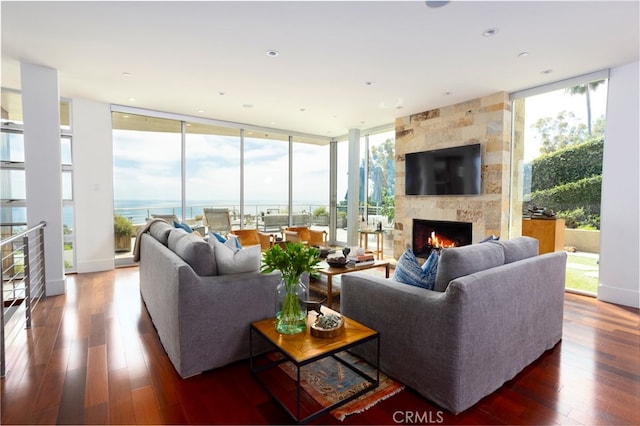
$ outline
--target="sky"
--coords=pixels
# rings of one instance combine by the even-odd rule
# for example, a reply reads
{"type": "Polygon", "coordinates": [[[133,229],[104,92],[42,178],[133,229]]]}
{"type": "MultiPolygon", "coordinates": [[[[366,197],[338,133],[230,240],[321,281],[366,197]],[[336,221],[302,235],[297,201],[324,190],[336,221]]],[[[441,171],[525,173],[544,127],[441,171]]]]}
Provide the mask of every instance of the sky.
{"type": "MultiPolygon", "coordinates": [[[[569,111],[573,112],[577,120],[586,124],[587,120],[586,95],[570,95],[563,89],[555,91],[529,97],[525,101],[525,161],[529,161],[540,155],[539,151],[540,145],[540,140],[535,130],[531,128],[531,125],[541,118],[548,117],[555,117],[560,111],[569,111]]],[[[598,86],[594,92],[591,92],[592,123],[602,116],[606,116],[607,82],[605,84],[598,86]]]]}

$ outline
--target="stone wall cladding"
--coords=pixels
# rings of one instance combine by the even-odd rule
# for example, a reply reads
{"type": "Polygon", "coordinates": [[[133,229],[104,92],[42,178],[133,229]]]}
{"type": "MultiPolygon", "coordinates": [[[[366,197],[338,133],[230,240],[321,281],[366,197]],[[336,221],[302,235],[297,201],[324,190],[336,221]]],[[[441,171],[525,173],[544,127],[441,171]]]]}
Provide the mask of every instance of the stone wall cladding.
{"type": "Polygon", "coordinates": [[[412,241],[412,222],[413,218],[424,219],[473,222],[473,243],[477,242],[489,235],[508,235],[510,162],[511,118],[511,104],[507,93],[501,92],[492,95],[396,119],[396,178],[394,248],[394,257],[398,258],[412,241]],[[405,196],[405,170],[404,159],[406,153],[437,149],[479,143],[482,147],[481,196],[405,196]]]}

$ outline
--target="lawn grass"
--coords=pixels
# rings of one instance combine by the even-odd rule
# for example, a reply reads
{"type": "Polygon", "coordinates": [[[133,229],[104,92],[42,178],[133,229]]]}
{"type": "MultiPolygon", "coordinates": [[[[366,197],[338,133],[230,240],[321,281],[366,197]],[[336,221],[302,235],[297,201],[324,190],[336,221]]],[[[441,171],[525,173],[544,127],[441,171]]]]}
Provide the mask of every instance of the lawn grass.
{"type": "Polygon", "coordinates": [[[566,288],[571,289],[594,293],[597,293],[599,265],[598,264],[598,257],[588,257],[576,255],[569,253],[568,254],[566,277],[566,288]]]}

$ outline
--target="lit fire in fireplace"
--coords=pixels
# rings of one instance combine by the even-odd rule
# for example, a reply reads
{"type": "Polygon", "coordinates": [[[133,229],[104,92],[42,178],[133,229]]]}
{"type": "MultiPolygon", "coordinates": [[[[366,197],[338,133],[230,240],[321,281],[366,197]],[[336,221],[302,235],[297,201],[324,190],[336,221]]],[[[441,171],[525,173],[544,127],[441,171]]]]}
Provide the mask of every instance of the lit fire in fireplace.
{"type": "Polygon", "coordinates": [[[441,239],[437,236],[435,231],[433,231],[428,239],[428,245],[431,247],[438,248],[442,248],[455,247],[456,243],[452,241],[445,239],[441,239]]]}

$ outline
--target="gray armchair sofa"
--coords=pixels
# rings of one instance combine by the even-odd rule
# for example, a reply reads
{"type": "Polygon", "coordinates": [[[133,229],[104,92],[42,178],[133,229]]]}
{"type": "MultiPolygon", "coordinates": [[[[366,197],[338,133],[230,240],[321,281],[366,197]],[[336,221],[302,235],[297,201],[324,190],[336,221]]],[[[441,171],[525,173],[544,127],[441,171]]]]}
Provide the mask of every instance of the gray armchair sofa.
{"type": "MultiPolygon", "coordinates": [[[[342,279],[341,310],[343,314],[380,332],[380,366],[382,371],[409,386],[431,401],[455,414],[461,412],[496,390],[561,340],[562,332],[566,253],[558,252],[538,256],[538,240],[526,237],[520,237],[508,241],[490,242],[442,250],[436,278],[436,292],[363,273],[344,274],[342,279]]],[[[359,354],[374,362],[374,347],[364,348],[359,354]]]]}
{"type": "Polygon", "coordinates": [[[179,375],[184,378],[249,357],[249,323],[275,316],[275,289],[280,280],[280,273],[264,274],[257,271],[219,275],[214,251],[210,245],[200,237],[172,227],[163,221],[158,220],[141,230],[138,236],[140,271],[140,292],[164,349],[179,375]]]}

